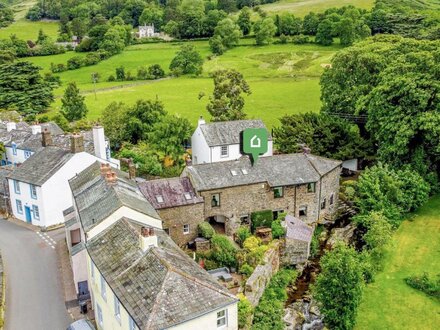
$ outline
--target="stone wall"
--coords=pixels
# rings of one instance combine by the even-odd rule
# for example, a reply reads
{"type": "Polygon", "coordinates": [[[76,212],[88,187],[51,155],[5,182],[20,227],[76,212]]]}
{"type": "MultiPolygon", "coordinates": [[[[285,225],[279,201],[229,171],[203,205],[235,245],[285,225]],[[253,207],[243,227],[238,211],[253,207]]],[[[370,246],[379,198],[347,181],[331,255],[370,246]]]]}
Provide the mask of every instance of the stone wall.
{"type": "Polygon", "coordinates": [[[280,261],[279,254],[279,242],[278,242],[266,252],[263,259],[263,263],[257,266],[252,274],[246,282],[244,292],[244,294],[253,306],[257,306],[260,299],[263,294],[265,289],[273,275],[279,270],[280,261]]]}
{"type": "Polygon", "coordinates": [[[294,239],[286,239],[285,244],[282,250],[281,257],[281,263],[286,266],[297,265],[295,264],[306,262],[309,256],[310,252],[310,242],[303,241],[294,239]]]}
{"type": "Polygon", "coordinates": [[[159,215],[163,221],[163,228],[168,231],[169,235],[177,245],[182,246],[195,239],[198,233],[198,224],[205,220],[203,203],[199,203],[195,204],[187,205],[182,206],[157,210],[159,215]],[[189,233],[185,234],[182,227],[187,224],[189,225],[189,233]]]}
{"type": "Polygon", "coordinates": [[[319,215],[319,219],[327,218],[329,220],[333,220],[333,217],[336,212],[339,198],[339,190],[340,174],[343,167],[337,167],[337,168],[323,176],[321,179],[321,184],[320,197],[321,203],[325,198],[325,208],[320,210],[319,215]],[[331,197],[333,194],[333,203],[331,203],[331,197]]]}

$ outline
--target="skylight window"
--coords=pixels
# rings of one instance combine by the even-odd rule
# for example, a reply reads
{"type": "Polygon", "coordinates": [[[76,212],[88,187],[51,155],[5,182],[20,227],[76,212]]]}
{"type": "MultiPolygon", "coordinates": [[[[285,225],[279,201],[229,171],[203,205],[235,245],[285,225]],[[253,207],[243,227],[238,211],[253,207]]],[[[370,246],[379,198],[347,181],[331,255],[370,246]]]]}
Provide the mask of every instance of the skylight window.
{"type": "Polygon", "coordinates": [[[184,192],[184,196],[186,200],[191,200],[192,198],[190,193],[186,192],[185,194],[184,192]]]}
{"type": "Polygon", "coordinates": [[[236,176],[238,174],[237,171],[233,170],[230,170],[231,174],[234,176],[236,176]]]}
{"type": "Polygon", "coordinates": [[[248,173],[249,172],[245,169],[243,169],[241,170],[244,175],[247,175],[248,173]]]}
{"type": "Polygon", "coordinates": [[[164,201],[162,196],[161,195],[157,195],[156,198],[157,202],[159,203],[163,203],[164,201]]]}

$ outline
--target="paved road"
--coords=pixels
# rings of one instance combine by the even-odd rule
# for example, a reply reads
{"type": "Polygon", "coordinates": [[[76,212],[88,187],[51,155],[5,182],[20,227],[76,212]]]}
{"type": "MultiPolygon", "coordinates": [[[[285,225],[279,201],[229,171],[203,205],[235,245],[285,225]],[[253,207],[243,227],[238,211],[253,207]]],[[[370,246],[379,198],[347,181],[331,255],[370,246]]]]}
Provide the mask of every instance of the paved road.
{"type": "Polygon", "coordinates": [[[62,229],[45,235],[17,225],[0,218],[0,247],[5,265],[7,286],[6,293],[5,330],[62,330],[66,329],[71,320],[66,311],[60,277],[58,269],[56,252],[54,246],[56,241],[62,238],[62,229]]]}

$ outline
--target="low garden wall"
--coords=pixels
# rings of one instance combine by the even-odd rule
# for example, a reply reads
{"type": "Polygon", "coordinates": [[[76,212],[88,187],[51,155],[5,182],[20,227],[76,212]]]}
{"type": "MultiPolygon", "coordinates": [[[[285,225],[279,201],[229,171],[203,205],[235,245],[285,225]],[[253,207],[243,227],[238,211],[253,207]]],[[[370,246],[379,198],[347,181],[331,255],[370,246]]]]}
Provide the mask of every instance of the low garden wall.
{"type": "Polygon", "coordinates": [[[279,247],[280,245],[278,241],[274,246],[267,250],[263,258],[262,264],[258,265],[255,269],[251,276],[247,280],[245,285],[244,294],[251,304],[255,307],[258,303],[265,289],[273,275],[279,270],[280,261],[279,252],[279,247]]]}

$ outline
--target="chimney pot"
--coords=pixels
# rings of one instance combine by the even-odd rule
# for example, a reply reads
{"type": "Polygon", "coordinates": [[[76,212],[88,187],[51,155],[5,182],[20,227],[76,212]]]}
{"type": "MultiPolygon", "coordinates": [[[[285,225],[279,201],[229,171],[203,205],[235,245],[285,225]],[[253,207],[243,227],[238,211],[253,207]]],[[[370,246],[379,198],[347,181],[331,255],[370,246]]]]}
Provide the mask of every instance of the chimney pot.
{"type": "Polygon", "coordinates": [[[83,136],[80,134],[73,134],[70,139],[71,141],[71,153],[77,153],[84,152],[84,143],[83,136]]]}
{"type": "Polygon", "coordinates": [[[198,120],[198,126],[205,124],[206,124],[206,122],[203,117],[204,116],[200,116],[198,120]]]}
{"type": "Polygon", "coordinates": [[[130,179],[135,179],[136,177],[136,167],[132,160],[130,160],[128,164],[128,168],[129,176],[130,179]]]}
{"type": "Polygon", "coordinates": [[[113,184],[117,182],[117,177],[116,173],[112,171],[109,169],[108,169],[106,174],[105,175],[106,182],[110,184],[113,184]]]}
{"type": "Polygon", "coordinates": [[[45,147],[51,146],[53,143],[51,134],[47,127],[46,127],[42,133],[41,132],[42,136],[42,146],[45,147]]]}

